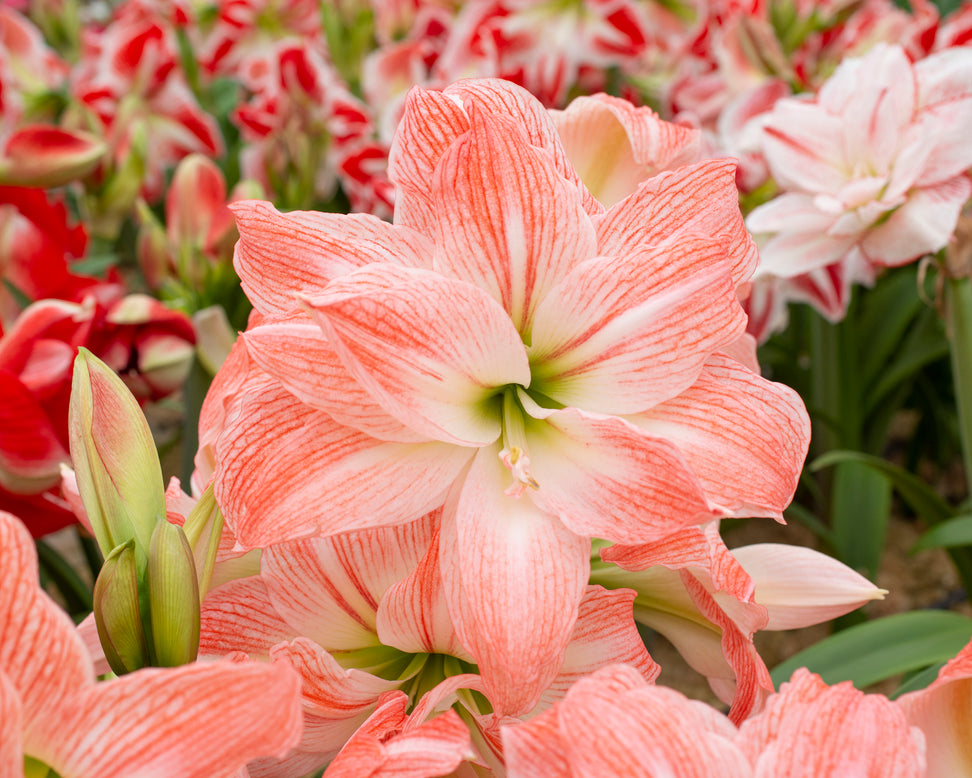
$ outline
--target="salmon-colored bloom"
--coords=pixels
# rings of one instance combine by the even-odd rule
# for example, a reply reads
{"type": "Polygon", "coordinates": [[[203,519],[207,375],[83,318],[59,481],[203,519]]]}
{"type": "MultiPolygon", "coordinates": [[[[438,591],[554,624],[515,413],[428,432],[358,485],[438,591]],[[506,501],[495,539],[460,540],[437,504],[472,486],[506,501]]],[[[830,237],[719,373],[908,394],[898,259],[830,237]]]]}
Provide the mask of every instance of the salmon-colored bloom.
{"type": "Polygon", "coordinates": [[[363,216],[298,213],[282,216],[263,203],[238,204],[237,269],[261,319],[243,337],[251,361],[218,448],[217,497],[242,546],[409,521],[445,503],[439,559],[450,609],[461,641],[488,674],[504,672],[523,698],[506,700],[511,714],[529,710],[537,702],[526,690],[542,688],[559,666],[588,578],[591,536],[626,543],[648,542],[717,516],[780,516],[793,491],[807,443],[807,417],[795,393],[763,379],[727,354],[746,326],[735,289],[751,272],[756,254],[739,216],[732,163],[713,160],[659,174],[607,210],[587,190],[568,160],[548,114],[534,98],[507,83],[464,82],[450,93],[414,92],[393,149],[392,168],[399,191],[394,226],[363,216]]]}

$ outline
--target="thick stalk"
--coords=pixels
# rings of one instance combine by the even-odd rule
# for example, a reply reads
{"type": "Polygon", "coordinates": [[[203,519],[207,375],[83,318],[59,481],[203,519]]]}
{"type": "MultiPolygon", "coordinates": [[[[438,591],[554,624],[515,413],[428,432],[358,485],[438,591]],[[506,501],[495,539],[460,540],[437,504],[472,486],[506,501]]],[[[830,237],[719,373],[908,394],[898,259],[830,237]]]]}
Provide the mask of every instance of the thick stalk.
{"type": "Polygon", "coordinates": [[[972,490],[972,286],[968,277],[947,279],[945,285],[947,326],[950,345],[954,387],[958,413],[963,458],[965,469],[967,488],[972,490]]]}

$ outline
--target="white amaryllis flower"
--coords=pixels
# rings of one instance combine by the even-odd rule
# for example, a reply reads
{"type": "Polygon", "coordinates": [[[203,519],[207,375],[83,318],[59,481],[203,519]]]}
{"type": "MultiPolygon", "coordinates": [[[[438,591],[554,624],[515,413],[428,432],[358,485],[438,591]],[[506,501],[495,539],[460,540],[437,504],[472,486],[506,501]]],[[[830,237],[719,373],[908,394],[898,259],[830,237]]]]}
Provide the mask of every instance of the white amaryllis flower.
{"type": "Polygon", "coordinates": [[[845,265],[854,281],[868,281],[876,268],[901,265],[942,248],[951,236],[962,207],[972,193],[972,184],[966,174],[972,160],[972,49],[955,47],[912,64],[901,47],[880,44],[863,57],[845,61],[813,98],[780,99],[764,129],[763,151],[773,177],[784,193],[753,211],[746,222],[751,231],[769,236],[761,248],[761,264],[756,276],[791,278],[819,271],[837,263],[845,265]]]}

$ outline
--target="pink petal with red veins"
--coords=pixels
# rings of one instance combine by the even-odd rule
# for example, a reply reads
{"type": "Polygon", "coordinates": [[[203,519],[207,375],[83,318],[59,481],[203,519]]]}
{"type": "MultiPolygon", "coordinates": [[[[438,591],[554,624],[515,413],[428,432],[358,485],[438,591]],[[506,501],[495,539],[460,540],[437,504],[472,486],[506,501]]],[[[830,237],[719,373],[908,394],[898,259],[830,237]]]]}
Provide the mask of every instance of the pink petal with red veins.
{"type": "Polygon", "coordinates": [[[484,291],[468,283],[452,280],[430,271],[382,265],[364,269],[330,284],[325,294],[306,302],[351,375],[390,413],[415,431],[436,439],[464,445],[484,445],[496,440],[500,433],[500,422],[494,398],[498,388],[510,383],[528,385],[530,380],[526,351],[506,312],[484,291]]]}
{"type": "Polygon", "coordinates": [[[375,619],[379,602],[388,588],[414,570],[428,549],[437,521],[435,513],[407,524],[348,533],[326,538],[315,538],[274,545],[264,549],[261,574],[275,609],[294,630],[294,634],[309,637],[329,651],[348,650],[380,644],[375,631],[375,619]]]}
{"type": "Polygon", "coordinates": [[[779,693],[770,697],[764,710],[741,725],[736,741],[754,764],[756,777],[785,776],[789,778],[843,778],[852,769],[853,774],[873,778],[919,778],[925,775],[924,741],[919,730],[909,727],[903,713],[884,696],[876,694],[864,695],[848,682],[829,687],[817,676],[803,668],[796,671],[790,681],[782,685],[779,693]]]}
{"type": "Polygon", "coordinates": [[[603,207],[588,191],[581,181],[562,144],[555,123],[546,108],[528,90],[509,81],[500,79],[463,79],[446,88],[446,94],[460,98],[467,113],[471,110],[497,116],[509,116],[524,131],[531,145],[549,152],[558,173],[579,190],[585,210],[590,214],[603,213],[603,207]]]}
{"type": "Polygon", "coordinates": [[[801,398],[788,387],[762,378],[734,360],[716,353],[709,359],[695,384],[678,396],[643,413],[628,417],[630,421],[649,435],[670,441],[677,447],[700,482],[708,499],[734,516],[765,516],[782,519],[782,512],[792,498],[809,444],[810,422],[801,398]]]}
{"type": "Polygon", "coordinates": [[[388,160],[388,176],[398,189],[395,211],[395,223],[413,228],[426,235],[434,235],[435,213],[429,191],[429,183],[441,157],[456,138],[469,129],[469,120],[458,101],[441,92],[413,86],[406,95],[404,110],[389,151],[388,160]]]}
{"type": "Polygon", "coordinates": [[[501,728],[502,748],[507,764],[507,775],[511,778],[577,778],[568,761],[565,744],[559,728],[559,710],[547,710],[525,722],[515,721],[501,728]]]}
{"type": "Polygon", "coordinates": [[[475,658],[495,713],[515,715],[532,709],[561,666],[589,575],[590,541],[567,530],[556,517],[542,512],[527,499],[519,499],[503,494],[510,476],[498,457],[498,446],[480,449],[462,483],[458,484],[444,510],[440,546],[440,565],[450,611],[461,641],[475,658]]]}
{"type": "Polygon", "coordinates": [[[382,597],[377,613],[376,628],[382,645],[392,646],[407,654],[432,653],[448,655],[472,662],[472,658],[459,641],[449,612],[439,566],[439,534],[437,530],[423,558],[407,577],[391,586],[382,597]]]}
{"type": "Polygon", "coordinates": [[[329,416],[300,402],[284,389],[266,381],[250,381],[250,391],[242,391],[232,420],[219,442],[215,491],[217,500],[241,547],[248,549],[302,537],[319,536],[410,521],[440,505],[448,488],[475,451],[443,443],[406,444],[382,442],[333,421],[329,416]]]}
{"type": "Polygon", "coordinates": [[[456,712],[451,709],[429,721],[417,722],[405,714],[410,700],[404,693],[392,693],[383,697],[374,713],[359,729],[324,773],[329,778],[428,778],[451,775],[461,763],[472,756],[469,731],[456,712]]]}
{"type": "Polygon", "coordinates": [[[643,180],[665,169],[671,169],[697,161],[700,153],[700,134],[697,130],[663,121],[650,108],[633,106],[629,101],[603,94],[575,98],[565,110],[550,112],[568,157],[584,183],[601,204],[608,208],[633,192],[643,180]]]}
{"type": "Polygon", "coordinates": [[[382,440],[401,442],[426,442],[428,437],[415,432],[387,413],[350,374],[318,326],[304,310],[291,316],[272,319],[248,330],[242,335],[247,351],[257,365],[278,380],[290,393],[310,406],[325,412],[338,422],[382,440]],[[301,359],[295,359],[294,354],[301,354],[301,359]]]}
{"type": "Polygon", "coordinates": [[[574,269],[562,283],[555,287],[538,308],[531,337],[532,387],[562,404],[596,412],[620,415],[641,412],[682,392],[694,383],[710,353],[734,340],[744,333],[747,319],[734,292],[724,259],[724,245],[717,241],[689,236],[676,243],[644,248],[632,254],[588,260],[574,269]]]}
{"type": "Polygon", "coordinates": [[[22,728],[20,695],[17,690],[4,672],[0,669],[0,776],[7,778],[16,778],[23,775],[24,759],[22,748],[22,728]]]}
{"type": "Polygon", "coordinates": [[[753,634],[767,625],[767,610],[754,602],[754,584],[739,563],[732,557],[718,533],[718,524],[712,523],[702,528],[689,528],[673,534],[659,542],[634,546],[615,545],[601,551],[602,559],[633,571],[645,571],[644,575],[631,577],[631,581],[648,601],[661,599],[667,603],[658,614],[649,606],[641,606],[640,620],[665,635],[694,669],[706,676],[714,692],[725,702],[732,703],[731,719],[738,722],[761,706],[765,695],[773,689],[768,672],[753,644],[753,634]],[[661,574],[660,567],[677,574],[678,578],[670,574],[661,574]]]}
{"type": "Polygon", "coordinates": [[[271,653],[274,662],[293,666],[302,678],[301,700],[305,711],[305,726],[299,749],[303,751],[331,755],[337,752],[371,712],[381,695],[398,687],[400,682],[383,679],[362,670],[342,667],[335,658],[308,638],[298,637],[291,642],[274,646],[271,653]]]}
{"type": "Polygon", "coordinates": [[[519,333],[529,332],[537,305],[574,265],[597,254],[595,231],[576,191],[557,172],[550,157],[530,144],[521,129],[507,117],[476,114],[471,129],[451,146],[438,165],[432,188],[437,214],[435,269],[483,288],[504,307],[519,333]]]}
{"type": "Polygon", "coordinates": [[[24,750],[52,766],[59,774],[116,778],[154,774],[182,778],[205,778],[232,773],[256,757],[285,756],[298,741],[301,733],[300,681],[293,669],[283,664],[271,666],[261,663],[223,661],[210,664],[197,663],[176,668],[147,669],[89,687],[73,699],[73,704],[60,706],[27,734],[24,750]],[[110,737],[93,737],[92,733],[111,733],[110,737]]]}
{"type": "Polygon", "coordinates": [[[299,307],[298,296],[320,293],[330,280],[370,263],[391,263],[408,266],[423,266],[431,261],[431,244],[422,236],[406,228],[393,226],[375,217],[364,214],[349,215],[312,212],[279,213],[271,204],[260,201],[241,201],[231,205],[240,234],[235,253],[234,264],[248,297],[259,310],[265,313],[285,313],[299,307]]]}
{"type": "Polygon", "coordinates": [[[527,424],[527,443],[532,474],[540,488],[529,495],[543,510],[559,517],[573,532],[585,537],[597,537],[625,543],[648,542],[681,527],[697,524],[712,518],[713,512],[697,480],[676,447],[669,441],[648,436],[623,419],[568,408],[555,411],[541,411],[546,421],[527,424]]]}
{"type": "Polygon", "coordinates": [[[909,262],[925,254],[936,252],[948,243],[964,205],[972,193],[972,182],[965,176],[950,179],[938,185],[913,191],[904,204],[891,213],[888,219],[868,232],[861,243],[861,248],[870,260],[880,265],[895,266],[909,262]]]}
{"type": "Polygon", "coordinates": [[[695,233],[725,240],[727,244],[727,261],[735,286],[749,280],[758,262],[757,249],[745,227],[738,203],[738,191],[735,181],[735,160],[707,160],[672,172],[664,172],[646,181],[631,195],[615,205],[604,216],[594,218],[599,243],[598,254],[619,255],[633,252],[639,245],[667,243],[680,233],[695,233]]]}
{"type": "Polygon", "coordinates": [[[4,674],[19,697],[22,720],[25,728],[31,727],[65,705],[65,698],[94,681],[92,665],[84,645],[76,633],[73,623],[66,613],[39,588],[37,558],[34,544],[24,525],[13,515],[0,511],[0,602],[0,675],[4,674]]]}
{"type": "Polygon", "coordinates": [[[510,778],[531,778],[552,775],[587,777],[620,775],[642,778],[665,775],[705,778],[716,775],[732,778],[748,778],[752,775],[749,763],[732,741],[735,730],[721,715],[705,704],[689,700],[674,690],[648,685],[631,667],[613,665],[579,681],[555,709],[521,725],[503,729],[503,740],[506,748],[510,778]],[[553,757],[554,773],[544,770],[544,759],[553,757]]]}
{"type": "Polygon", "coordinates": [[[588,586],[580,606],[576,623],[559,673],[542,695],[538,708],[543,709],[562,699],[572,685],[580,679],[610,664],[624,664],[637,670],[646,681],[655,681],[662,669],[649,655],[632,616],[632,607],[637,592],[628,589],[606,590],[599,586],[588,586]]]}
{"type": "Polygon", "coordinates": [[[943,778],[972,775],[972,753],[969,748],[968,733],[972,724],[972,644],[969,644],[939,672],[938,678],[926,689],[903,695],[895,701],[903,711],[910,725],[922,729],[926,740],[929,778],[943,778]]]}
{"type": "Polygon", "coordinates": [[[17,377],[0,370],[0,485],[15,493],[36,493],[54,485],[60,478],[60,463],[69,461],[70,457],[58,437],[42,406],[17,377]]]}
{"type": "Polygon", "coordinates": [[[221,656],[240,650],[255,658],[269,659],[271,646],[294,638],[295,632],[274,609],[265,584],[259,576],[231,581],[209,592],[202,604],[199,656],[221,656]]]}

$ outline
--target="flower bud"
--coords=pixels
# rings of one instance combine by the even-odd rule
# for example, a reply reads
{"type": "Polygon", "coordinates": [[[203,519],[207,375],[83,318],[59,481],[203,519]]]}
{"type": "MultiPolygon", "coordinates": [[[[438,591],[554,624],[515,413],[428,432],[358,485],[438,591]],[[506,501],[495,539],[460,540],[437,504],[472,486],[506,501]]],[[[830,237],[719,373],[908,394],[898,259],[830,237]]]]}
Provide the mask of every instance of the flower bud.
{"type": "Polygon", "coordinates": [[[200,604],[196,568],[192,550],[182,528],[167,521],[160,521],[153,532],[148,558],[147,577],[153,641],[156,667],[173,667],[194,661],[198,651],[200,632],[200,604]]]}
{"type": "Polygon", "coordinates": [[[106,150],[105,143],[89,133],[78,131],[68,131],[52,125],[34,124],[22,128],[9,137],[0,156],[0,184],[44,188],[60,186],[87,175],[98,165],[106,150]]]}
{"type": "Polygon", "coordinates": [[[108,554],[96,581],[93,596],[94,613],[97,630],[109,666],[118,676],[148,666],[150,662],[148,646],[143,630],[139,601],[137,569],[134,541],[130,540],[118,546],[108,554]]]}
{"type": "Polygon", "coordinates": [[[162,474],[153,438],[136,400],[120,378],[104,363],[82,347],[75,361],[69,412],[69,434],[71,455],[74,462],[80,495],[103,553],[107,553],[134,538],[136,557],[142,570],[155,525],[165,521],[166,512],[162,474]]]}

